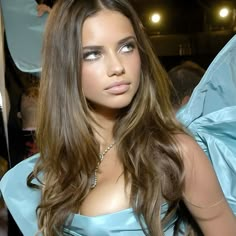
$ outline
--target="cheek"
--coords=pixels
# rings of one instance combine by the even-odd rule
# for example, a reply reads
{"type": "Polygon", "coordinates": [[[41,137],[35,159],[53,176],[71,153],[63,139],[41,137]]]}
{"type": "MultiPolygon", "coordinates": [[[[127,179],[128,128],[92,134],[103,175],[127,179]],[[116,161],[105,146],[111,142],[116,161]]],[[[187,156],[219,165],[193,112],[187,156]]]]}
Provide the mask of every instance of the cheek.
{"type": "Polygon", "coordinates": [[[85,97],[89,98],[96,94],[101,88],[102,90],[102,83],[101,78],[103,78],[103,69],[96,63],[92,64],[94,65],[88,64],[90,65],[83,65],[81,77],[82,83],[82,89],[85,96],[85,97]]]}
{"type": "Polygon", "coordinates": [[[82,69],[82,78],[81,76],[82,82],[82,89],[85,96],[86,98],[88,95],[88,93],[90,93],[94,86],[93,85],[94,77],[93,79],[93,74],[91,70],[85,67],[85,68],[82,69]]]}
{"type": "Polygon", "coordinates": [[[137,52],[137,56],[136,54],[131,61],[130,59],[130,67],[135,78],[135,79],[139,81],[140,80],[141,68],[141,62],[139,54],[137,52]]]}

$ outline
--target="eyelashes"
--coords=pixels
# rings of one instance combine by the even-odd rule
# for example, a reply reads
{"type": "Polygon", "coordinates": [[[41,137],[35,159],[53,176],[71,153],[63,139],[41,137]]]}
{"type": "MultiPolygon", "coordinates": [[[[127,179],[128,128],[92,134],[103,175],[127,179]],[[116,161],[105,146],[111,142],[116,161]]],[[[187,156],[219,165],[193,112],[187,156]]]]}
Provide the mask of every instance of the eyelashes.
{"type": "Polygon", "coordinates": [[[83,60],[88,61],[92,61],[97,59],[100,58],[101,54],[102,53],[98,50],[90,50],[92,51],[88,51],[83,53],[83,60]]]}
{"type": "MultiPolygon", "coordinates": [[[[91,49],[89,48],[85,50],[84,49],[83,56],[83,60],[86,61],[93,61],[97,60],[103,56],[104,52],[104,48],[102,47],[94,47],[97,49],[93,49],[93,46],[91,49]]],[[[118,51],[118,53],[124,54],[128,53],[132,53],[137,46],[136,42],[133,40],[131,41],[129,41],[121,45],[117,51],[118,51]]]]}
{"type": "Polygon", "coordinates": [[[133,51],[136,47],[136,43],[133,41],[129,42],[128,42],[123,45],[120,49],[119,51],[121,52],[128,53],[133,51]]]}

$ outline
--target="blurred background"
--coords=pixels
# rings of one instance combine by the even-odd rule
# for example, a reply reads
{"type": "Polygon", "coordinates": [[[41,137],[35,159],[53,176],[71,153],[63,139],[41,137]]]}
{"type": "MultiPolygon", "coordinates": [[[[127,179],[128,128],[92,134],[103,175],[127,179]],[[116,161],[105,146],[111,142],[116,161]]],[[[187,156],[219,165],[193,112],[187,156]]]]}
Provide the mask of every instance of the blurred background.
{"type": "Polygon", "coordinates": [[[236,29],[236,1],[234,0],[229,1],[215,0],[135,0],[131,0],[135,7],[153,44],[154,48],[162,63],[166,68],[167,70],[177,64],[189,59],[194,61],[206,69],[212,60],[216,55],[235,33],[236,29]]]}

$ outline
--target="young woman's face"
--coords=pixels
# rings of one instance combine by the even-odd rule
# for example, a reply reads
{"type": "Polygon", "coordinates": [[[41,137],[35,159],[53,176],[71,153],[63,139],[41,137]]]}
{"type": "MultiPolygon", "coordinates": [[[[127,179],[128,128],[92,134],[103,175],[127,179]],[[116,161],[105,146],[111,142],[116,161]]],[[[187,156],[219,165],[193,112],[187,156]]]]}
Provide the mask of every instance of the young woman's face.
{"type": "Polygon", "coordinates": [[[125,107],[130,103],[137,91],[139,85],[140,77],[141,64],[134,31],[132,26],[128,18],[116,11],[102,10],[95,15],[86,19],[83,26],[82,37],[83,54],[82,73],[82,87],[85,97],[94,104],[95,109],[119,109],[125,107]]]}

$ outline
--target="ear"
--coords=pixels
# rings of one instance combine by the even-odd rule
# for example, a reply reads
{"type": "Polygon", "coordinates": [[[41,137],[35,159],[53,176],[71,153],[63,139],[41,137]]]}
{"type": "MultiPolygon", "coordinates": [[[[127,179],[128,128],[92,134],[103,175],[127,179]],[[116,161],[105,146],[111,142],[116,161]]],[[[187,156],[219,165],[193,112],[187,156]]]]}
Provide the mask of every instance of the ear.
{"type": "Polygon", "coordinates": [[[186,96],[182,99],[181,106],[185,105],[186,103],[187,105],[188,100],[189,102],[190,96],[188,95],[186,96]]]}

